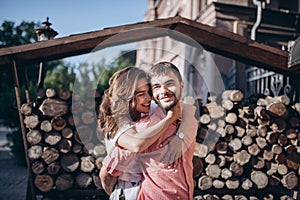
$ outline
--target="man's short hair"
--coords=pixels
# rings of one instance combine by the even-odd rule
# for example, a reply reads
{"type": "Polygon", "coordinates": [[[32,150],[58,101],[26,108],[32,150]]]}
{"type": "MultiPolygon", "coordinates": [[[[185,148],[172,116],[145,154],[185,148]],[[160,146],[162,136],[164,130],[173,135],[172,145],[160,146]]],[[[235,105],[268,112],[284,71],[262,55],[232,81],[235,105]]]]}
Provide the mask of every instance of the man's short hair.
{"type": "Polygon", "coordinates": [[[169,75],[168,74],[171,72],[173,72],[177,77],[180,83],[182,82],[182,78],[178,68],[173,64],[169,62],[160,62],[151,67],[148,74],[150,79],[153,77],[169,75]]]}

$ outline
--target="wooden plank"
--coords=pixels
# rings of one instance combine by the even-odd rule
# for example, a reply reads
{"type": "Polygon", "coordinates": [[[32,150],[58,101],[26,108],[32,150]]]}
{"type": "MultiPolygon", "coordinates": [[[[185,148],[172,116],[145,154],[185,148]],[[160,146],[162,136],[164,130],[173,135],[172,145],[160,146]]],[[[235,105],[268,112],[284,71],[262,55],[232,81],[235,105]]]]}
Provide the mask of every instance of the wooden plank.
{"type": "Polygon", "coordinates": [[[187,19],[180,17],[172,17],[174,18],[160,19],[149,22],[144,22],[115,27],[93,32],[86,33],[45,41],[37,42],[32,44],[22,45],[14,47],[9,47],[0,49],[0,67],[8,64],[13,59],[24,62],[35,62],[53,60],[88,53],[92,51],[97,45],[101,44],[100,49],[111,46],[139,41],[151,38],[155,38],[167,35],[175,39],[181,40],[188,43],[192,43],[192,39],[204,46],[206,50],[228,57],[250,64],[269,69],[283,73],[288,73],[292,70],[287,67],[288,52],[259,43],[242,36],[214,27],[206,25],[187,19]],[[126,32],[127,30],[132,32],[124,37],[116,37],[117,34],[126,32]],[[181,35],[168,31],[170,29],[180,32],[181,35]],[[155,29],[152,31],[146,28],[156,28],[154,27],[166,29],[155,29]],[[113,41],[108,39],[113,36],[116,36],[113,41]],[[131,31],[139,29],[139,31],[131,31]]]}
{"type": "MultiPolygon", "coordinates": [[[[248,64],[273,70],[278,72],[285,73],[290,71],[287,66],[288,52],[266,45],[257,42],[243,36],[226,31],[215,27],[211,27],[194,21],[183,19],[173,29],[190,37],[194,40],[203,45],[205,49],[218,54],[234,59],[241,61],[248,64]]],[[[179,37],[173,36],[179,40],[180,40],[180,35],[179,37]]]]}
{"type": "MultiPolygon", "coordinates": [[[[133,34],[133,32],[125,38],[116,38],[119,40],[109,41],[106,40],[111,37],[120,33],[123,33],[127,31],[143,28],[159,27],[163,27],[168,28],[169,25],[173,23],[176,19],[169,19],[167,20],[158,20],[151,22],[145,22],[115,27],[93,32],[86,33],[74,35],[69,36],[50,40],[37,42],[35,43],[4,48],[0,48],[0,66],[6,65],[10,63],[12,59],[17,61],[28,62],[35,62],[59,59],[83,54],[91,52],[96,46],[102,43],[101,47],[102,48],[137,41],[160,36],[160,34],[166,34],[156,31],[154,35],[153,32],[144,31],[142,35],[140,30],[138,34],[133,34]],[[107,41],[104,44],[102,42],[107,41]]],[[[165,33],[168,29],[164,30],[165,33]]]]}

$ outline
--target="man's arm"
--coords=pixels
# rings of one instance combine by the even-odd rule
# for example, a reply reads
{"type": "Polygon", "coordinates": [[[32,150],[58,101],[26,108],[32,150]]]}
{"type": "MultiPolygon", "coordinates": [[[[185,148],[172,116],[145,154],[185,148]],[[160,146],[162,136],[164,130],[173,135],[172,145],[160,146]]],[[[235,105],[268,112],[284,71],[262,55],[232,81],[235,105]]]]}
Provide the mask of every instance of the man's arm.
{"type": "Polygon", "coordinates": [[[104,167],[102,167],[99,174],[101,181],[102,186],[106,193],[109,195],[113,192],[115,185],[117,182],[118,177],[116,176],[112,176],[112,175],[108,173],[104,167]]]}
{"type": "Polygon", "coordinates": [[[192,143],[192,142],[196,140],[197,129],[198,127],[198,122],[194,116],[196,109],[197,108],[193,105],[187,104],[183,104],[183,110],[181,123],[178,129],[177,130],[177,134],[166,139],[161,145],[163,148],[163,146],[168,145],[168,150],[166,153],[162,162],[170,167],[173,165],[174,168],[178,163],[184,151],[185,153],[192,143]],[[183,137],[179,136],[179,133],[183,134],[183,137]]]}

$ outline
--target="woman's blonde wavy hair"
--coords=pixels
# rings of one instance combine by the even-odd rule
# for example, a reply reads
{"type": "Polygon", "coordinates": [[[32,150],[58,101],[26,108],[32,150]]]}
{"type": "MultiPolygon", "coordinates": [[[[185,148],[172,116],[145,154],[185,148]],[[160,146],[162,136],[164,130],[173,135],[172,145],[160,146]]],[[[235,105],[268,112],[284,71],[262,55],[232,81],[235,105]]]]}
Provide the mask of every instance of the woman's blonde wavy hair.
{"type": "Polygon", "coordinates": [[[120,127],[129,121],[136,121],[140,117],[140,113],[137,112],[135,108],[135,101],[134,97],[137,85],[138,80],[142,78],[148,79],[146,73],[142,70],[136,67],[127,67],[116,72],[109,80],[109,88],[105,91],[103,96],[102,101],[99,107],[99,114],[98,119],[100,131],[107,139],[113,138],[120,127]]]}

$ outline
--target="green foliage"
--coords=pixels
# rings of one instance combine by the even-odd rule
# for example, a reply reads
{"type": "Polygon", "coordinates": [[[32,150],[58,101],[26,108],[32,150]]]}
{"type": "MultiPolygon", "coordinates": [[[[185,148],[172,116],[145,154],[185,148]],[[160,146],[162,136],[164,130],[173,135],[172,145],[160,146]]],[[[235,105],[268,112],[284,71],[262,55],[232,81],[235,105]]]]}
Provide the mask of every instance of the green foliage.
{"type": "MultiPolygon", "coordinates": [[[[1,68],[0,71],[1,80],[0,85],[0,89],[1,93],[0,98],[0,104],[2,112],[0,112],[0,119],[4,119],[4,124],[9,126],[14,127],[18,126],[19,122],[16,101],[15,99],[14,80],[12,65],[8,65],[1,68]]],[[[31,43],[36,41],[36,35],[33,29],[40,24],[32,22],[22,22],[16,26],[14,22],[8,21],[4,21],[0,27],[0,48],[13,46],[31,43]]],[[[34,81],[38,78],[35,77],[37,70],[36,66],[26,66],[28,76],[28,80],[34,81]]],[[[20,85],[25,85],[25,73],[24,68],[18,68],[18,72],[20,81],[20,85]]],[[[21,93],[24,94],[25,86],[21,87],[21,93]]],[[[23,96],[20,97],[24,100],[23,96]]]]}
{"type": "Polygon", "coordinates": [[[39,25],[39,23],[31,22],[21,22],[21,24],[15,27],[15,23],[10,21],[4,21],[1,26],[0,29],[0,48],[3,47],[7,47],[20,45],[25,44],[32,43],[36,41],[36,35],[33,29],[39,25]]]}
{"type": "Polygon", "coordinates": [[[120,57],[114,61],[111,65],[106,67],[106,68],[101,71],[101,75],[98,80],[97,85],[97,87],[101,94],[108,88],[108,82],[110,77],[117,71],[123,68],[133,65],[133,63],[131,63],[129,59],[126,59],[122,57],[120,57]]]}
{"type": "MultiPolygon", "coordinates": [[[[14,128],[19,125],[19,121],[16,101],[15,98],[15,92],[14,87],[15,84],[12,65],[8,65],[0,68],[1,83],[0,81],[0,89],[1,93],[0,98],[0,104],[2,112],[0,112],[0,119],[4,119],[4,124],[14,128]]],[[[0,27],[0,48],[7,47],[32,43],[36,41],[36,35],[33,29],[41,24],[40,23],[30,22],[21,22],[19,26],[14,24],[16,23],[8,21],[4,21],[0,27]]],[[[35,99],[37,88],[38,70],[39,72],[38,64],[32,65],[22,65],[22,63],[17,63],[19,83],[20,87],[21,98],[22,102],[25,102],[25,89],[29,90],[31,100],[35,99]]],[[[63,65],[63,61],[53,61],[44,63],[47,71],[50,71],[58,66],[63,65]]]]}
{"type": "Polygon", "coordinates": [[[76,72],[76,79],[74,87],[74,92],[79,94],[83,96],[85,96],[86,93],[92,89],[98,89],[101,95],[108,87],[108,82],[110,77],[118,70],[125,67],[132,65],[129,60],[122,57],[119,57],[119,58],[109,65],[106,65],[104,60],[100,63],[95,64],[81,63],[79,65],[75,70],[76,72]]]}
{"type": "Polygon", "coordinates": [[[75,76],[74,67],[71,66],[71,64],[67,64],[61,61],[58,61],[57,66],[57,67],[51,70],[47,70],[47,71],[44,82],[44,87],[47,88],[52,88],[56,90],[57,91],[61,88],[67,89],[69,90],[73,90],[73,85],[75,80],[75,76]]]}

